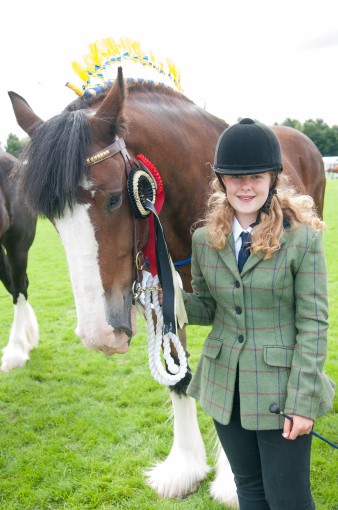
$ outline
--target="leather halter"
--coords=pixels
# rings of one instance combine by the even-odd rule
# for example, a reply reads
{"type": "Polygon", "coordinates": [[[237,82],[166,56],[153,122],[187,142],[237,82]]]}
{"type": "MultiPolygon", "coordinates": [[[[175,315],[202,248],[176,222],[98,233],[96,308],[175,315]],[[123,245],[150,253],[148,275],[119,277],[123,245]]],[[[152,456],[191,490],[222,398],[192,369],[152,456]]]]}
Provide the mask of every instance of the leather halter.
{"type": "MultiPolygon", "coordinates": [[[[127,151],[124,139],[116,136],[114,142],[110,145],[86,158],[85,162],[87,166],[92,166],[118,154],[121,153],[124,160],[127,179],[130,173],[133,169],[138,168],[138,166],[132,159],[127,151]]],[[[133,258],[134,262],[133,269],[133,277],[134,281],[133,288],[134,290],[135,285],[142,282],[142,271],[144,264],[144,256],[140,246],[139,231],[139,220],[133,216],[133,258]]]]}
{"type": "Polygon", "coordinates": [[[126,146],[123,138],[119,138],[116,136],[115,140],[112,144],[97,152],[91,156],[86,158],[86,166],[92,166],[105,160],[121,152],[125,162],[126,166],[127,176],[130,172],[136,165],[132,161],[126,148],[126,146]]]}

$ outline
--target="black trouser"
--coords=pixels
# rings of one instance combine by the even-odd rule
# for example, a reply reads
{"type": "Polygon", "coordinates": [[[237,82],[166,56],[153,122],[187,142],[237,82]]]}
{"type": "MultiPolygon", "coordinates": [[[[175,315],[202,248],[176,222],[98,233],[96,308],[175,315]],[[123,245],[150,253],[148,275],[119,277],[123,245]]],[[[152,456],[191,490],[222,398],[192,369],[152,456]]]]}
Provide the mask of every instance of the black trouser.
{"type": "Polygon", "coordinates": [[[222,425],[214,421],[218,436],[229,461],[233,472],[240,506],[240,510],[314,510],[315,506],[310,489],[310,456],[312,435],[303,435],[293,441],[282,438],[282,430],[254,431],[243,429],[240,422],[240,410],[238,389],[236,386],[234,405],[231,420],[228,425],[222,425]]]}

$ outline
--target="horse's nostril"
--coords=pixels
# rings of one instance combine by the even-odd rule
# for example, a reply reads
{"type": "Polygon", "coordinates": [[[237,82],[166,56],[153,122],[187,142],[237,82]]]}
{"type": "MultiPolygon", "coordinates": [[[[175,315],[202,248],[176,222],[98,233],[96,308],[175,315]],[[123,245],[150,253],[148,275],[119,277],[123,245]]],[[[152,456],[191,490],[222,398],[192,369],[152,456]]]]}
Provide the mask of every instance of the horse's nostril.
{"type": "Polygon", "coordinates": [[[131,328],[127,327],[121,327],[119,328],[114,328],[115,332],[115,334],[120,335],[124,333],[129,339],[132,337],[132,332],[131,328]]]}

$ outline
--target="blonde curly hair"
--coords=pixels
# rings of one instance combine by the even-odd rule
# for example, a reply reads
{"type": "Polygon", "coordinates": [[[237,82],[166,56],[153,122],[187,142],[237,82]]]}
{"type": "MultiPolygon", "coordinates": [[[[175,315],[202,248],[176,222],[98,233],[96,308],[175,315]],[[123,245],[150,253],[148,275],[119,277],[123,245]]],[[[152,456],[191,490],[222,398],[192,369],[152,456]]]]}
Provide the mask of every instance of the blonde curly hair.
{"type": "MultiPolygon", "coordinates": [[[[283,221],[286,217],[292,228],[297,228],[297,224],[301,223],[310,225],[316,231],[321,231],[326,228],[325,224],[319,217],[312,197],[298,193],[285,174],[278,174],[276,182],[276,194],[272,196],[269,214],[262,212],[260,222],[253,228],[250,252],[254,253],[263,252],[265,259],[270,259],[280,247],[280,241],[284,231],[283,221]]],[[[232,232],[232,228],[235,212],[230,204],[218,179],[216,177],[211,183],[212,192],[208,199],[205,217],[201,221],[205,225],[208,236],[208,242],[214,249],[221,249],[226,246],[228,235],[232,232]]],[[[270,172],[273,180],[276,173],[270,172]]]]}

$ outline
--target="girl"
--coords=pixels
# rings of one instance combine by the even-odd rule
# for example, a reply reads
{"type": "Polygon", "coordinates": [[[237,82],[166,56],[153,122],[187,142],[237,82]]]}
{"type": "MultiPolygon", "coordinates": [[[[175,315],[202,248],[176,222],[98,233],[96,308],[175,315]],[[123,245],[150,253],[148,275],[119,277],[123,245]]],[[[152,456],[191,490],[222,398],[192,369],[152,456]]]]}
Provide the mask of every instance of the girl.
{"type": "Polygon", "coordinates": [[[282,159],[278,139],[269,127],[249,119],[244,119],[223,131],[216,148],[214,168],[216,175],[203,226],[193,233],[192,280],[193,293],[182,292],[190,324],[212,325],[187,393],[198,400],[205,411],[212,416],[221,443],[232,467],[241,510],[311,510],[315,508],[310,488],[310,468],[311,430],[316,419],[332,407],[334,384],[322,371],[327,352],[328,306],[327,299],[327,277],[322,235],[324,224],[316,214],[311,196],[298,195],[282,176],[282,159]],[[268,411],[273,403],[292,417],[292,422],[268,411]]]}

